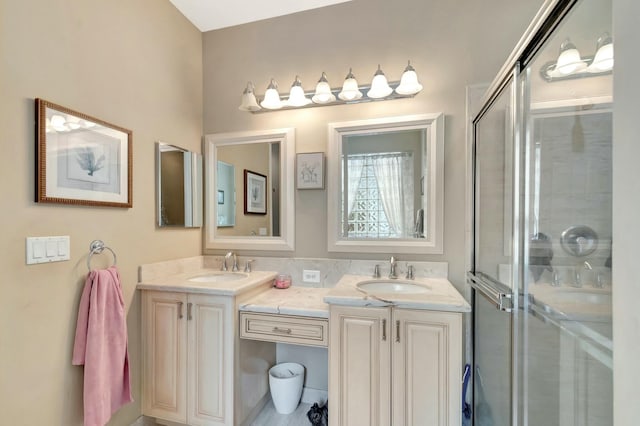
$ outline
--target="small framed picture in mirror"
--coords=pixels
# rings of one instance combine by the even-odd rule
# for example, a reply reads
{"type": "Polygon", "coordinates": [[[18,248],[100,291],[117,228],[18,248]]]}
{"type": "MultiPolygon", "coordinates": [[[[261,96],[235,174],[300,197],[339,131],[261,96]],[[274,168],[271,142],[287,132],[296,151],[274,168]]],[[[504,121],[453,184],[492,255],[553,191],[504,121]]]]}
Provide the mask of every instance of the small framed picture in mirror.
{"type": "Polygon", "coordinates": [[[312,153],[298,153],[296,159],[296,185],[297,189],[324,189],[324,152],[314,152],[312,153]]]}
{"type": "Polygon", "coordinates": [[[267,199],[266,185],[267,176],[254,172],[244,169],[244,197],[245,201],[244,206],[244,214],[258,214],[265,215],[266,213],[267,199]]]}
{"type": "Polygon", "coordinates": [[[223,205],[224,203],[224,190],[218,190],[217,194],[217,202],[219,205],[223,205]]]}

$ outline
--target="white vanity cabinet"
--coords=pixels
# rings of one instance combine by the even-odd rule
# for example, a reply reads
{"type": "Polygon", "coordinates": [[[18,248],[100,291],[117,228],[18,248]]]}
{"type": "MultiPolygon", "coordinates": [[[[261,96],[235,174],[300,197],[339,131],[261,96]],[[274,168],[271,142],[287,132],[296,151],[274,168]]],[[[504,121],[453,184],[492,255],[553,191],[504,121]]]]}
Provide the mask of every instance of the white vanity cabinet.
{"type": "Polygon", "coordinates": [[[142,291],[143,404],[143,413],[148,416],[194,426],[233,425],[233,350],[234,344],[233,297],[158,291],[142,291]]]}
{"type": "Polygon", "coordinates": [[[329,382],[330,422],[332,426],[383,426],[387,425],[402,426],[419,425],[442,426],[459,426],[461,421],[462,329],[462,313],[382,307],[359,307],[330,305],[329,382]]]}

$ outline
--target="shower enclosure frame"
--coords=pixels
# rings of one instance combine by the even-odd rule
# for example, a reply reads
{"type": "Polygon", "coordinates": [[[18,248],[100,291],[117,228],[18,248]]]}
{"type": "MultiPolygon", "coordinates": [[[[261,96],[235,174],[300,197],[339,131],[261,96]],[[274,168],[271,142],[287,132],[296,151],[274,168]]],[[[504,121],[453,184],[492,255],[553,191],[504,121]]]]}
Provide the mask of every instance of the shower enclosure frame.
{"type": "MultiPolygon", "coordinates": [[[[468,219],[470,228],[470,243],[468,249],[470,270],[467,274],[467,281],[472,289],[471,300],[472,306],[476,307],[476,297],[484,297],[511,318],[510,329],[511,340],[509,373],[510,391],[510,426],[527,425],[528,386],[527,381],[527,357],[520,354],[527,354],[528,332],[524,318],[529,309],[529,299],[522,288],[525,282],[528,265],[529,247],[526,236],[530,235],[529,223],[530,199],[527,193],[532,175],[528,148],[531,135],[527,132],[531,127],[527,120],[533,120],[530,108],[530,101],[524,82],[530,81],[528,77],[531,70],[527,67],[564,19],[580,0],[547,0],[544,4],[487,90],[481,102],[481,107],[472,120],[472,143],[470,149],[470,183],[472,190],[468,197],[474,212],[468,219]],[[478,124],[505,90],[509,90],[511,128],[507,135],[513,143],[511,186],[512,190],[511,209],[511,257],[510,286],[505,285],[475,270],[476,258],[476,213],[479,208],[477,173],[476,167],[478,124]]],[[[476,349],[476,336],[474,331],[472,347],[476,349]]]]}

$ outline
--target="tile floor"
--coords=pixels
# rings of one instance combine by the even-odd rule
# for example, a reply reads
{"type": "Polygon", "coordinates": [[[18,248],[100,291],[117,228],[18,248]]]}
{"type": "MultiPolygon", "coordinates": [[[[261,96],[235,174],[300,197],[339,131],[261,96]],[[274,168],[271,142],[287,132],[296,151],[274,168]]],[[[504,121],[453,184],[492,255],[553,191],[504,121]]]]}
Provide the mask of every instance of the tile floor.
{"type": "Polygon", "coordinates": [[[296,411],[288,415],[278,414],[271,400],[265,406],[265,407],[251,425],[254,426],[309,426],[311,425],[306,415],[312,404],[300,403],[296,411]]]}

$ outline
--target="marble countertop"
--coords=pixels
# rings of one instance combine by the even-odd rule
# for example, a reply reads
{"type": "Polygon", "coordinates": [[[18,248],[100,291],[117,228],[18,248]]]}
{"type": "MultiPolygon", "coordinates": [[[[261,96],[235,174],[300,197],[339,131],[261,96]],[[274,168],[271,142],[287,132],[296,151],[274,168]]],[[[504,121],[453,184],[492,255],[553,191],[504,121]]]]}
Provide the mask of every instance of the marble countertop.
{"type": "Polygon", "coordinates": [[[399,283],[407,283],[424,285],[430,290],[425,293],[413,294],[389,293],[382,293],[368,294],[357,288],[356,284],[363,281],[374,281],[370,276],[354,275],[344,275],[335,287],[331,289],[324,298],[324,302],[330,304],[354,306],[367,306],[371,307],[382,306],[393,306],[408,309],[416,309],[458,312],[471,312],[471,307],[447,279],[441,278],[417,278],[413,280],[406,280],[402,279],[392,280],[382,278],[377,281],[384,282],[392,281],[399,283]]]}
{"type": "Polygon", "coordinates": [[[161,277],[152,278],[138,283],[136,288],[142,290],[150,290],[194,293],[205,294],[234,296],[248,291],[274,279],[277,273],[270,271],[253,271],[249,273],[236,273],[247,276],[239,279],[233,280],[215,282],[201,282],[193,281],[190,279],[210,275],[218,275],[222,273],[218,270],[212,269],[199,269],[176,274],[172,274],[161,277]]]}
{"type": "Polygon", "coordinates": [[[320,318],[329,318],[329,306],[322,300],[331,289],[327,288],[322,288],[300,287],[294,285],[286,289],[282,289],[272,288],[257,295],[239,306],[239,311],[311,317],[320,318]]]}

